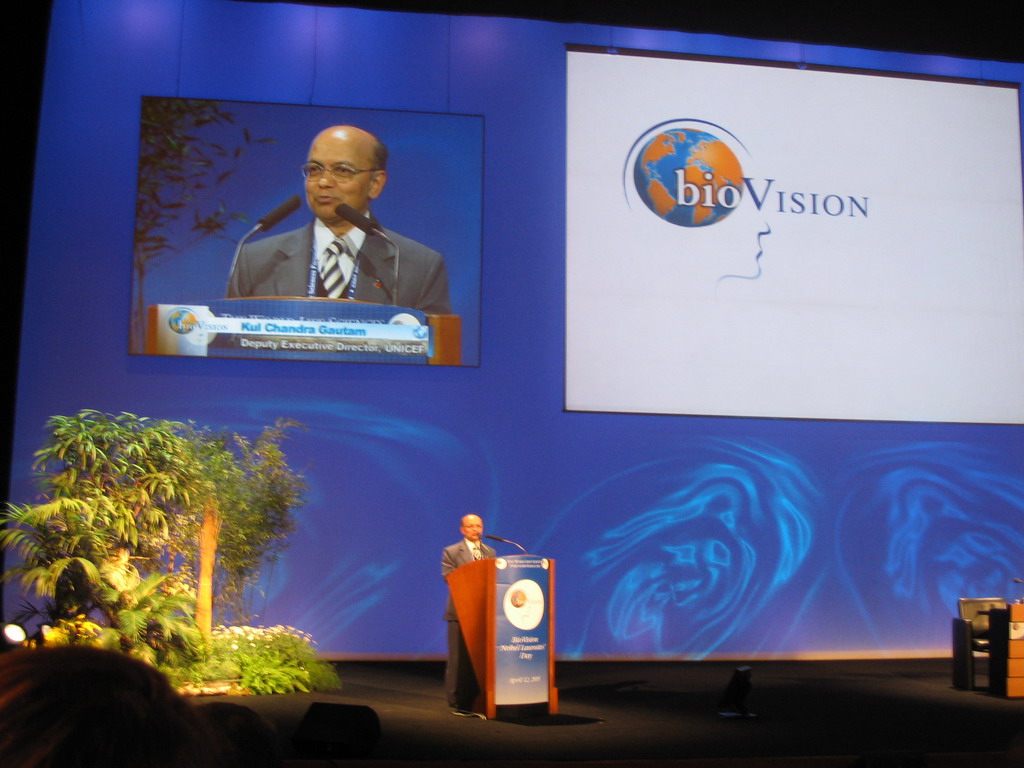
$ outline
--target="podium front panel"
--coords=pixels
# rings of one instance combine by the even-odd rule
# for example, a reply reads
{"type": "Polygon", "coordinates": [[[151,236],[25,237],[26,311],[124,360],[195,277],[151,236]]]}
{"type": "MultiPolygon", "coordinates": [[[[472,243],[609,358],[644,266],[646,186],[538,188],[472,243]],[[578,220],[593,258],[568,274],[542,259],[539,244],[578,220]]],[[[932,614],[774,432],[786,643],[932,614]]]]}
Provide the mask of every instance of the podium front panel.
{"type": "Polygon", "coordinates": [[[145,354],[205,357],[420,364],[459,365],[461,355],[461,319],[453,315],[430,315],[415,309],[347,300],[267,297],[238,299],[217,299],[201,304],[161,304],[148,307],[145,354]]]}
{"type": "Polygon", "coordinates": [[[534,556],[520,555],[496,559],[495,602],[495,654],[494,705],[499,706],[540,704],[549,702],[550,646],[551,567],[548,559],[534,556]]]}

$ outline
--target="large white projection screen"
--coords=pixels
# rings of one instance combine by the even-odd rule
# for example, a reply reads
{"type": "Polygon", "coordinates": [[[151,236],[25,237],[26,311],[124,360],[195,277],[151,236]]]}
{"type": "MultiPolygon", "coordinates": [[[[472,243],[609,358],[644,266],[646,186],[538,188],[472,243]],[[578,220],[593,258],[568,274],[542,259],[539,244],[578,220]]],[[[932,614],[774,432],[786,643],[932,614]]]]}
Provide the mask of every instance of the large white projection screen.
{"type": "Polygon", "coordinates": [[[584,411],[941,422],[1024,423],[1024,216],[1018,91],[1013,87],[715,61],[572,50],[568,51],[566,409],[584,411]]]}

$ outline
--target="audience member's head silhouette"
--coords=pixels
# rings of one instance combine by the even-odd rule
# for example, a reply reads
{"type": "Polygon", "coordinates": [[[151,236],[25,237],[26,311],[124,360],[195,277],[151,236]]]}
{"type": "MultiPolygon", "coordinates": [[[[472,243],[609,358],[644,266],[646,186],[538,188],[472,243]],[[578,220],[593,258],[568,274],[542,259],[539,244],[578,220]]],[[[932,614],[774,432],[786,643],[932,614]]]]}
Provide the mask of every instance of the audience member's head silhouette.
{"type": "Polygon", "coordinates": [[[146,663],[120,653],[80,645],[37,649],[20,649],[0,656],[0,763],[21,768],[109,768],[122,765],[137,768],[213,768],[209,736],[194,708],[173,689],[164,675],[146,663]]]}

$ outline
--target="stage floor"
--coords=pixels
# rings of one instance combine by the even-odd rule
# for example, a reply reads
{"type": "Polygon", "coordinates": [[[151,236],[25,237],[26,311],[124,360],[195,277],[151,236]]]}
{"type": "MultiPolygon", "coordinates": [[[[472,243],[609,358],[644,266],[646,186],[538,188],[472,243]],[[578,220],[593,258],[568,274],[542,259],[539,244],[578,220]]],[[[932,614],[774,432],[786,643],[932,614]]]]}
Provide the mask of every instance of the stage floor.
{"type": "Polygon", "coordinates": [[[230,698],[257,710],[276,726],[288,761],[307,758],[292,746],[291,738],[313,701],[368,706],[379,715],[382,735],[368,760],[340,760],[321,764],[384,766],[405,761],[490,765],[555,762],[562,766],[659,761],[651,765],[810,766],[870,765],[985,766],[1016,765],[1024,744],[1024,700],[998,698],[981,691],[964,691],[951,688],[949,659],[866,661],[751,661],[751,689],[745,703],[755,718],[724,718],[717,715],[719,700],[739,662],[560,662],[555,669],[561,704],[559,715],[512,721],[454,717],[445,705],[442,683],[443,665],[436,662],[338,662],[343,687],[337,692],[230,698]]]}

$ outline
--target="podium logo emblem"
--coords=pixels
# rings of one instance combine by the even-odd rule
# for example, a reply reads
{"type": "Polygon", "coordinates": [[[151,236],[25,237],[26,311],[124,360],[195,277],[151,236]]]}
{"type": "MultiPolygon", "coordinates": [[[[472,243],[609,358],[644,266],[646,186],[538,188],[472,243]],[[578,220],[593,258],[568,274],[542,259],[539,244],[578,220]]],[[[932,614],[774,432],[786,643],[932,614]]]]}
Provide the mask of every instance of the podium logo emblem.
{"type": "Polygon", "coordinates": [[[529,579],[522,579],[510,585],[505,591],[502,602],[505,617],[516,628],[525,631],[532,630],[540,624],[544,616],[545,604],[543,590],[537,582],[529,579]]]}
{"type": "Polygon", "coordinates": [[[180,307],[171,311],[167,317],[167,323],[170,330],[180,335],[185,335],[190,333],[199,326],[199,320],[194,311],[188,307],[180,307]]]}

